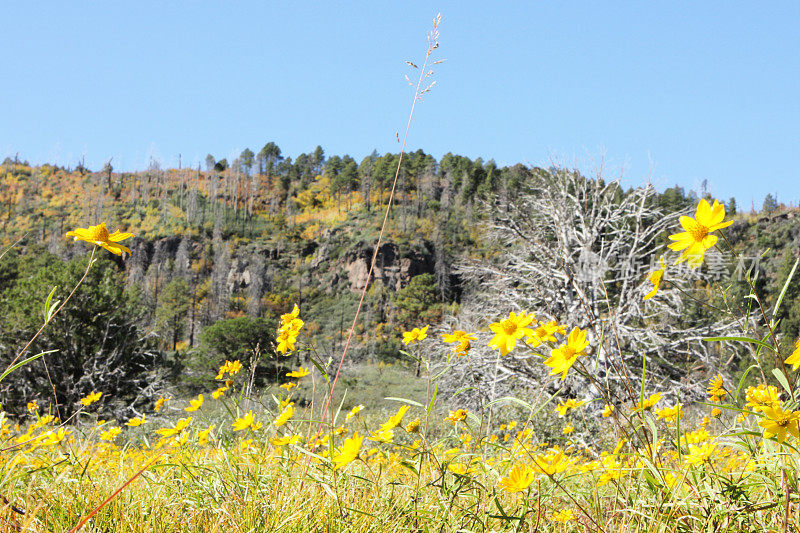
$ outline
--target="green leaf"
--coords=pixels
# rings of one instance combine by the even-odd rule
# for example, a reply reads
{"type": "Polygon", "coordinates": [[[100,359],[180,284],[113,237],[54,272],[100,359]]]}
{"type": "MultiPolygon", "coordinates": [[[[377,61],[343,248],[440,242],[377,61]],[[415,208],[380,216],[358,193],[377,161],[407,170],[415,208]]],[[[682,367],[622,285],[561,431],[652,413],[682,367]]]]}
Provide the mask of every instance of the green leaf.
{"type": "Polygon", "coordinates": [[[774,352],[775,348],[769,344],[759,340],[747,337],[729,336],[731,337],[715,337],[703,338],[702,340],[709,342],[722,341],[735,341],[739,342],[755,344],[763,348],[767,348],[774,352]]]}
{"type": "Polygon", "coordinates": [[[25,359],[6,369],[0,376],[0,382],[12,372],[17,369],[47,354],[52,353],[59,350],[51,350],[45,351],[25,359]]]}
{"type": "Polygon", "coordinates": [[[534,406],[517,398],[508,396],[506,397],[502,397],[492,401],[486,404],[486,408],[490,407],[498,403],[503,402],[517,403],[528,410],[532,410],[534,406]]]}
{"type": "Polygon", "coordinates": [[[773,319],[774,319],[779,309],[785,294],[794,275],[800,261],[800,259],[797,259],[794,264],[788,276],[774,307],[772,315],[773,319]]]}
{"type": "Polygon", "coordinates": [[[498,518],[502,518],[508,520],[509,520],[513,517],[509,517],[509,516],[504,509],[500,503],[497,497],[495,497],[494,502],[501,514],[498,518]]]}
{"type": "Polygon", "coordinates": [[[481,423],[481,420],[477,415],[470,411],[467,411],[467,418],[473,422],[476,426],[480,427],[481,423]]]}
{"type": "Polygon", "coordinates": [[[604,329],[601,329],[600,339],[597,345],[599,348],[595,350],[594,374],[594,377],[596,377],[600,367],[599,364],[599,360],[601,349],[604,345],[604,338],[605,334],[604,329]]]}
{"type": "Polygon", "coordinates": [[[346,399],[348,392],[346,388],[345,390],[339,405],[333,417],[334,423],[335,424],[337,420],[346,399]]]}
{"type": "Polygon", "coordinates": [[[383,399],[388,400],[395,401],[408,404],[413,405],[420,408],[426,408],[421,403],[411,400],[403,398],[395,397],[386,397],[383,399]]]}
{"type": "Polygon", "coordinates": [[[775,368],[771,371],[778,381],[787,392],[791,396],[793,396],[792,391],[790,387],[787,379],[783,372],[779,368],[775,368]]]}
{"type": "Polygon", "coordinates": [[[321,364],[317,362],[314,358],[309,359],[315,367],[319,370],[326,382],[330,382],[329,376],[325,369],[323,368],[321,364]]]}
{"type": "MultiPolygon", "coordinates": [[[[658,438],[658,430],[655,421],[654,417],[646,416],[645,420],[650,429],[652,437],[653,442],[651,446],[651,451],[656,450],[656,446],[658,438]]],[[[680,413],[677,417],[675,418],[680,418],[680,413]]]]}
{"type": "Polygon", "coordinates": [[[744,385],[745,381],[747,377],[751,371],[758,368],[758,365],[750,365],[745,371],[740,379],[738,384],[735,399],[737,402],[740,396],[741,390],[744,385]]]}
{"type": "MultiPolygon", "coordinates": [[[[644,407],[645,393],[645,388],[646,382],[645,384],[646,374],[646,357],[642,354],[642,378],[641,382],[640,401],[640,405],[644,407]]],[[[642,413],[643,415],[643,410],[642,413]]]]}
{"type": "Polygon", "coordinates": [[[401,466],[409,470],[415,474],[415,475],[419,475],[419,473],[415,466],[407,460],[401,460],[400,463],[401,466]]]}
{"type": "Polygon", "coordinates": [[[58,307],[60,300],[53,301],[53,297],[58,287],[54,286],[50,292],[48,296],[44,305],[44,320],[46,325],[51,319],[53,315],[58,307]]]}
{"type": "Polygon", "coordinates": [[[463,393],[470,390],[476,390],[478,389],[474,386],[470,385],[470,386],[463,387],[455,392],[452,396],[454,398],[463,393]]]}
{"type": "Polygon", "coordinates": [[[430,415],[438,393],[438,382],[436,385],[430,401],[427,408],[427,414],[430,415]]]}

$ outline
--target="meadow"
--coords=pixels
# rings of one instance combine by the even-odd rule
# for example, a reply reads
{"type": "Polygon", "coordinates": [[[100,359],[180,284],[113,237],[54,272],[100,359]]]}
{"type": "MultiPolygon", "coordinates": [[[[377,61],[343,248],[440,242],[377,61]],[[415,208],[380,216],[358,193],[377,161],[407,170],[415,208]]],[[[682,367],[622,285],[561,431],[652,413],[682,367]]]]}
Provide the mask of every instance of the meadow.
{"type": "MultiPolygon", "coordinates": [[[[726,339],[756,346],[754,362],[736,384],[716,374],[707,384],[707,399],[689,405],[669,404],[650,385],[646,366],[637,378],[618,367],[625,382],[622,394],[604,385],[588,368],[598,344],[613,343],[613,334],[598,336],[590,324],[563,324],[525,310],[488,318],[489,347],[504,357],[521,350],[535,356],[548,381],[559,381],[576,372],[602,391],[592,402],[540,393],[534,398],[501,398],[476,410],[439,410],[438,382],[454,362],[470,358],[477,332],[457,331],[434,335],[426,324],[403,333],[404,356],[420,365],[416,398],[392,397],[398,408],[387,415],[366,404],[346,410],[327,401],[336,383],[335,365],[314,358],[298,306],[281,317],[275,348],[285,357],[301,351],[309,363],[286,374],[292,380],[260,397],[245,395],[248,370],[240,361],[227,361],[208,379],[209,389],[190,401],[160,397],[149,414],[123,421],[99,420],[92,410],[114,391],[96,391],[83,398],[79,413],[64,421],[30,401],[26,418],[1,417],[3,521],[5,530],[28,531],[375,531],[394,530],[427,531],[790,531],[800,524],[797,477],[800,424],[794,371],[800,366],[800,342],[785,362],[774,337],[775,323],[762,314],[766,336],[726,339]],[[535,423],[547,413],[558,418],[561,435],[545,440],[535,423]],[[432,344],[450,350],[444,362],[431,359],[432,344]],[[756,375],[758,384],[745,386],[756,375]]],[[[723,205],[700,201],[694,217],[681,218],[682,231],[671,235],[673,251],[648,278],[652,288],[642,299],[657,298],[675,260],[698,267],[727,224],[723,205]]],[[[101,225],[69,232],[69,236],[119,254],[130,234],[110,233],[101,225]]],[[[22,351],[1,377],[48,354],[29,356],[22,351]]],[[[59,310],[59,302],[47,301],[44,327],[59,310]]],[[[750,298],[763,310],[758,293],[750,298]]]]}

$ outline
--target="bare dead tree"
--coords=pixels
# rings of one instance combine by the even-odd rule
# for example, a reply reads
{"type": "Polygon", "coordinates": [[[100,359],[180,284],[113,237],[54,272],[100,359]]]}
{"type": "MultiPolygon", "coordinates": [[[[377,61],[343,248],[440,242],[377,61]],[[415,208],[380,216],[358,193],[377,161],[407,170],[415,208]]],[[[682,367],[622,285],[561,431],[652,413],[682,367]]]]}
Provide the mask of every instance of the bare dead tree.
{"type": "Polygon", "coordinates": [[[643,297],[652,287],[646,275],[657,268],[659,256],[664,252],[664,234],[677,226],[678,213],[666,213],[655,203],[655,190],[649,184],[625,192],[617,181],[606,182],[600,173],[589,180],[573,169],[555,168],[548,170],[534,169],[521,194],[507,201],[492,200],[485,207],[490,221],[483,227],[490,248],[480,257],[457,266],[457,271],[467,283],[467,295],[458,315],[452,321],[458,329],[481,332],[470,356],[472,365],[458,364],[448,377],[454,390],[472,381],[484,402],[524,389],[541,387],[549,372],[540,359],[550,353],[521,348],[503,357],[486,346],[492,335],[485,326],[510,310],[534,312],[540,320],[552,320],[589,330],[592,350],[582,363],[595,380],[595,386],[573,372],[565,382],[551,383],[551,387],[564,386],[568,392],[589,397],[600,396],[598,384],[624,398],[625,382],[636,383],[641,376],[644,357],[650,383],[660,382],[664,390],[698,395],[702,393],[708,376],[701,371],[712,368],[715,347],[701,340],[706,337],[729,335],[741,326],[734,317],[724,313],[710,314],[699,322],[684,320],[685,301],[680,281],[671,287],[663,286],[657,297],[644,302],[643,297]]]}

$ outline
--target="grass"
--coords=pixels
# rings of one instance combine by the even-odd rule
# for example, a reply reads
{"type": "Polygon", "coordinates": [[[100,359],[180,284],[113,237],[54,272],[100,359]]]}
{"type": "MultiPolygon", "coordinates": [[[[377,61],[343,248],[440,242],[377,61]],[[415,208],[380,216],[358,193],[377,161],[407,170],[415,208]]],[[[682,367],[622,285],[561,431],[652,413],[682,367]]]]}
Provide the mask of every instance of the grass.
{"type": "MultiPolygon", "coordinates": [[[[800,464],[783,446],[751,436],[738,443],[710,435],[706,442],[715,442],[719,452],[697,464],[677,459],[667,436],[677,428],[663,422],[654,423],[666,440],[654,453],[627,443],[607,450],[584,450],[577,438],[544,444],[518,420],[513,431],[498,429],[481,435],[472,416],[454,424],[438,416],[427,419],[424,409],[411,406],[390,443],[365,441],[358,459],[340,468],[333,467],[326,446],[309,445],[316,424],[303,418],[311,409],[302,410],[283,428],[271,427],[267,412],[261,413],[264,428],[240,435],[222,427],[204,447],[197,442],[197,432],[204,424],[192,425],[179,436],[156,441],[150,428],[110,442],[98,440],[103,427],[77,426],[61,442],[37,442],[4,453],[3,496],[26,514],[21,515],[5,504],[0,517],[26,531],[67,531],[146,464],[152,466],[91,519],[88,531],[299,531],[303,530],[364,531],[406,530],[617,531],[626,528],[638,531],[735,531],[777,527],[785,518],[781,471],[790,477],[800,464]],[[515,464],[535,465],[534,482],[520,492],[511,493],[498,484],[515,464]],[[302,434],[298,445],[276,446],[271,441],[279,434],[302,434]],[[422,418],[419,434],[405,431],[413,417],[422,418]],[[564,524],[553,519],[562,510],[573,516],[564,524]]],[[[333,441],[337,450],[348,436],[377,429],[386,416],[358,417],[340,425],[348,430],[333,441]]],[[[32,434],[52,435],[52,427],[44,425],[32,434]]],[[[790,503],[793,521],[799,508],[793,497],[790,503]]],[[[707,426],[711,431],[725,427],[720,420],[707,426]]],[[[3,441],[13,443],[20,434],[13,431],[3,441]]],[[[683,454],[692,454],[684,442],[683,454]]]]}

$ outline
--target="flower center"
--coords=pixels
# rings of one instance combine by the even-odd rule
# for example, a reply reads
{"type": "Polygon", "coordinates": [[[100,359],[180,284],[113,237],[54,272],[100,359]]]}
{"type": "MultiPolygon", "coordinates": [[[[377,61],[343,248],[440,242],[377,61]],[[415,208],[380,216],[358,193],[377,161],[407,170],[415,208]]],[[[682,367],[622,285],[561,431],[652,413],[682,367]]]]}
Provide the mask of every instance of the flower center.
{"type": "Polygon", "coordinates": [[[697,242],[701,242],[708,235],[709,229],[701,224],[697,223],[689,232],[696,243],[697,242]]]}
{"type": "Polygon", "coordinates": [[[109,243],[109,234],[104,224],[100,224],[91,228],[91,237],[93,241],[100,243],[109,243]]]}
{"type": "Polygon", "coordinates": [[[504,319],[501,324],[503,330],[507,335],[511,335],[515,333],[517,329],[517,323],[509,319],[504,319]]]}
{"type": "Polygon", "coordinates": [[[568,345],[564,347],[562,351],[563,355],[566,360],[570,360],[574,358],[576,353],[576,350],[572,347],[568,345]]]}

